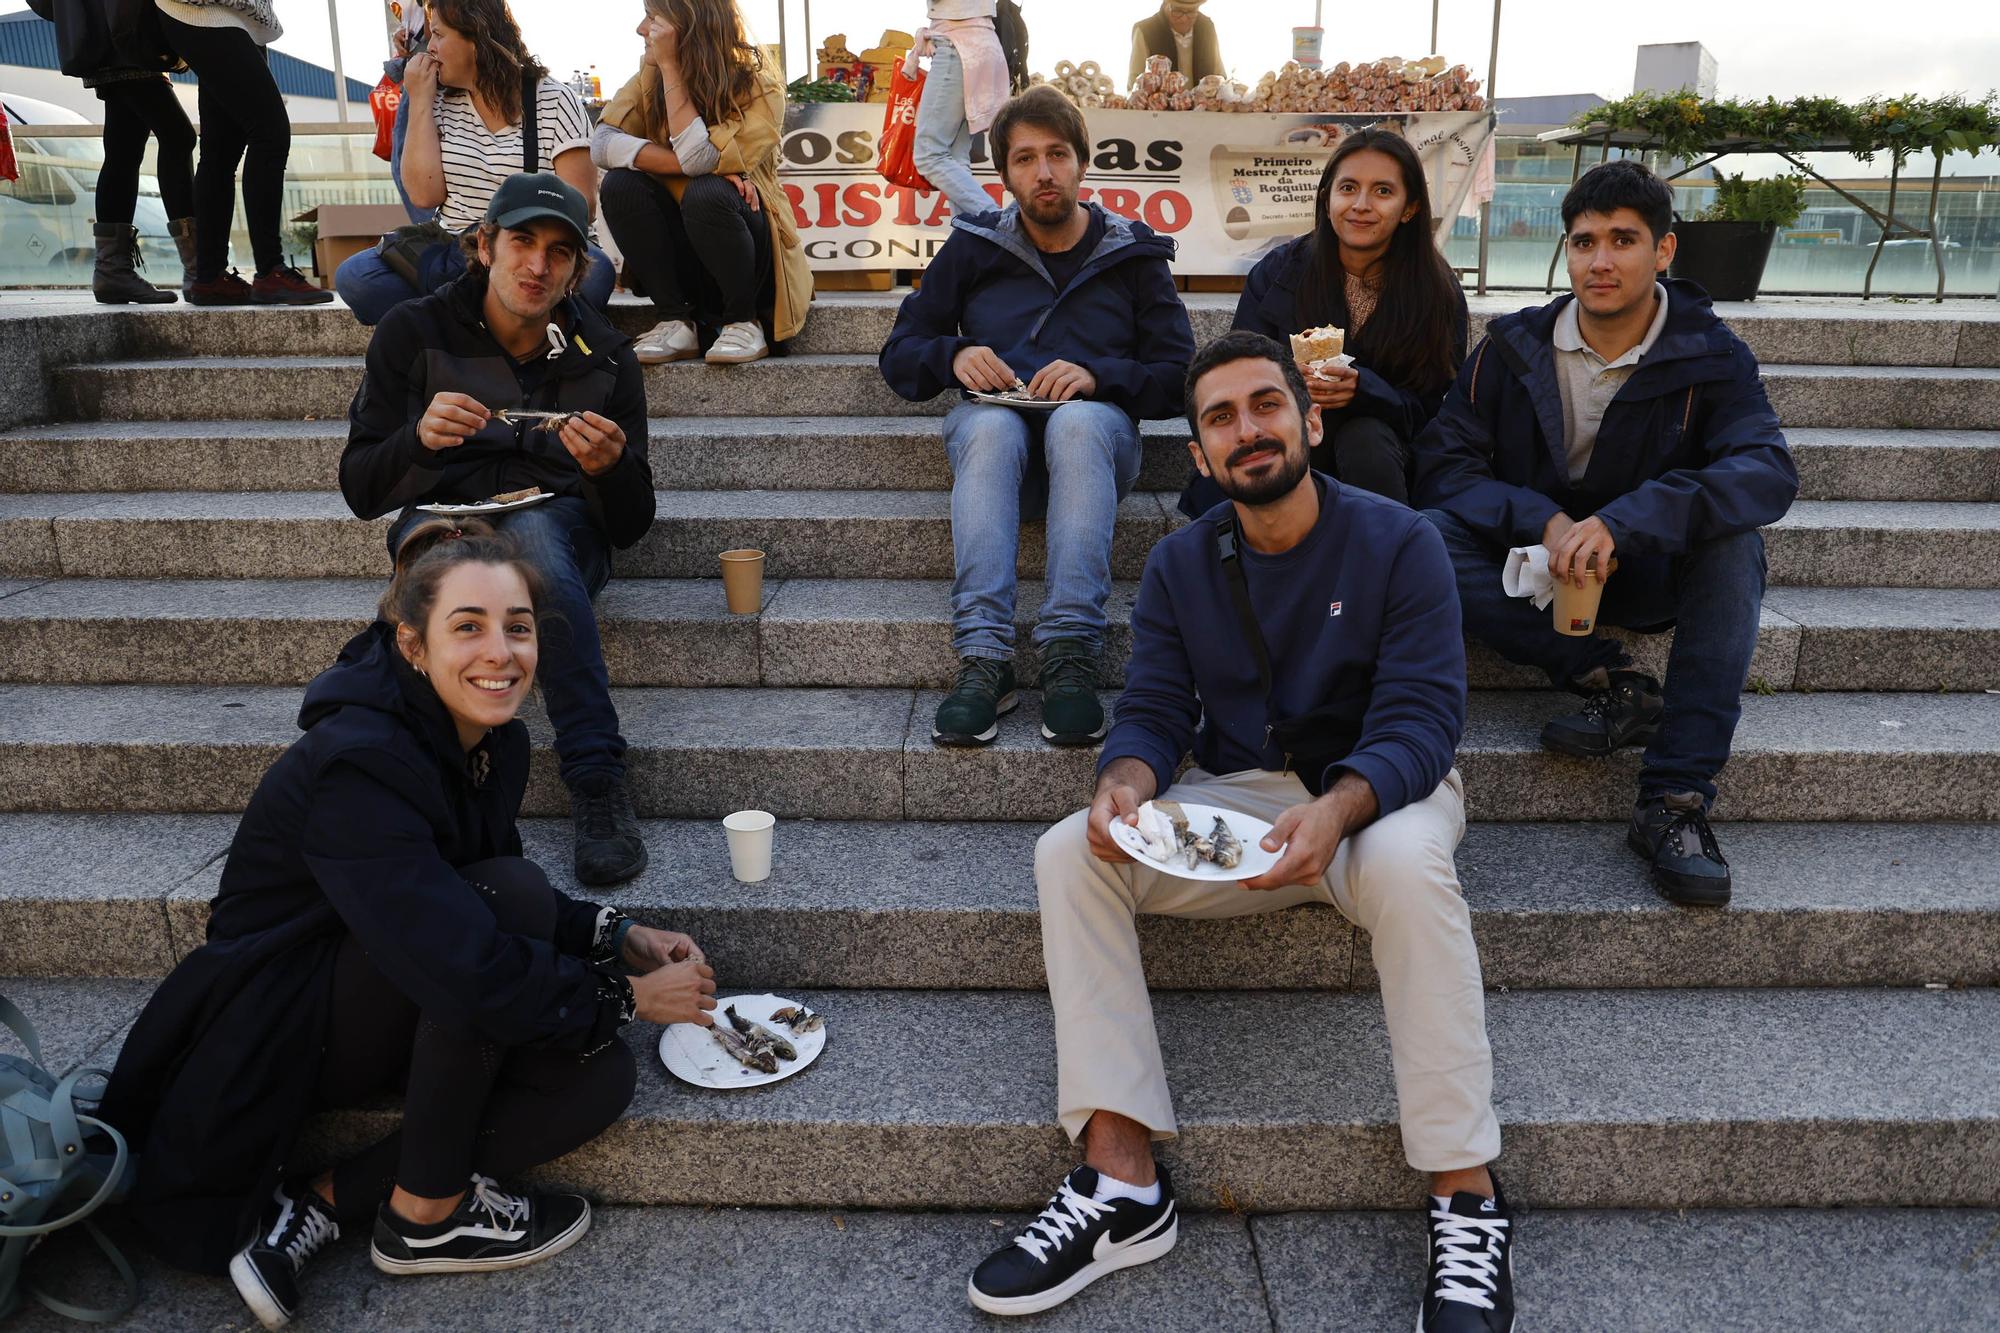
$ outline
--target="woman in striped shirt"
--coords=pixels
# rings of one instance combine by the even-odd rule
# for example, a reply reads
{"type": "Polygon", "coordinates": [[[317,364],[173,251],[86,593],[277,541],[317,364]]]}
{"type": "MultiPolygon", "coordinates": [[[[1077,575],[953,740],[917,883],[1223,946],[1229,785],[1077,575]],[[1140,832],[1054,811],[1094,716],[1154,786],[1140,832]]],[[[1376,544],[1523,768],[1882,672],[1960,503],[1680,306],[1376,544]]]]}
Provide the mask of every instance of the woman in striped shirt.
{"type": "MultiPolygon", "coordinates": [[[[437,221],[450,235],[427,248],[417,266],[422,290],[412,286],[374,251],[364,251],[340,265],[335,286],[363,324],[374,325],[397,303],[434,290],[464,271],[457,235],[479,223],[495,190],[510,176],[527,169],[524,96],[533,87],[536,128],[533,171],[552,171],[583,194],[595,216],[597,173],[590,160],[590,126],[576,93],[549,77],[546,67],[528,52],[506,0],[435,0],[426,9],[428,49],[410,56],[405,69],[405,95],[412,109],[401,164],[403,185],[415,206],[437,209],[437,221]]],[[[578,295],[600,310],[608,303],[616,273],[601,249],[590,247],[591,261],[578,295]]]]}

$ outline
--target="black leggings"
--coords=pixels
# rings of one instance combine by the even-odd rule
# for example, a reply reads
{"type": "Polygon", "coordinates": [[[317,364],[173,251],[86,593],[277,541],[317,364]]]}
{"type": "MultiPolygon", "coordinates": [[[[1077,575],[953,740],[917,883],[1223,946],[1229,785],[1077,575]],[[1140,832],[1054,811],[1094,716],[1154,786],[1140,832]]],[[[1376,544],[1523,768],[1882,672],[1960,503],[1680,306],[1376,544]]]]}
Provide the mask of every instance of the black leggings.
{"type": "MultiPolygon", "coordinates": [[[[618,1038],[591,1054],[498,1045],[460,1026],[425,1015],[372,965],[352,935],[337,954],[331,1019],[318,1089],[321,1106],[347,1107],[400,1087],[406,1091],[402,1128],[333,1169],[335,1213],[343,1226],[368,1224],[395,1185],[423,1198],[447,1198],[465,1190],[473,1173],[503,1179],[563,1155],[597,1137],[629,1104],[636,1082],[636,1064],[627,1043],[618,1038]]],[[[541,869],[520,858],[500,858],[464,868],[462,875],[481,889],[504,930],[545,939],[553,937],[557,903],[541,869]]]]}
{"type": "Polygon", "coordinates": [[[718,325],[756,320],[760,292],[774,285],[767,218],[751,209],[731,182],[718,175],[691,176],[679,201],[663,183],[642,171],[620,168],[606,172],[599,189],[602,211],[625,258],[626,272],[653,301],[661,320],[685,319],[718,325]]]}
{"type": "Polygon", "coordinates": [[[241,161],[244,214],[258,274],[275,269],[283,260],[279,229],[283,186],[291,136],[289,114],[268,67],[266,52],[240,27],[196,27],[161,14],[167,41],[197,74],[201,151],[195,178],[196,279],[203,282],[218,277],[225,266],[235,210],[236,170],[241,161]]]}
{"type": "Polygon", "coordinates": [[[106,109],[102,135],[104,162],[96,188],[96,223],[111,226],[130,225],[134,220],[142,160],[149,134],[158,140],[156,168],[162,203],[170,220],[192,217],[194,204],[193,160],[196,132],[165,76],[111,82],[96,89],[106,109]]]}

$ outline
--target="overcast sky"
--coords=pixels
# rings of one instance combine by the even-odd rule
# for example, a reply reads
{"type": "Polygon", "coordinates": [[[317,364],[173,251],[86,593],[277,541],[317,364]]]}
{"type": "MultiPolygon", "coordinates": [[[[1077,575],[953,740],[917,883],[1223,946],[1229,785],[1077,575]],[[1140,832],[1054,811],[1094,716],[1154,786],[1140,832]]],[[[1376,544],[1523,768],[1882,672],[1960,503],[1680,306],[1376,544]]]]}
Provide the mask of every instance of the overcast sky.
{"type": "MultiPolygon", "coordinates": [[[[1718,60],[1720,93],[1743,96],[1821,94],[1854,99],[1873,93],[1981,91],[2000,81],[2000,5],[1987,0],[1913,0],[1890,7],[1850,0],[1776,3],[1765,0],[1692,0],[1624,6],[1578,5],[1572,0],[1506,0],[1500,46],[1498,92],[1510,96],[1591,92],[1614,98],[1631,92],[1635,49],[1641,43],[1700,41],[1718,60]]],[[[634,0],[512,0],[531,48],[559,74],[595,63],[608,88],[636,67],[638,41],[630,32],[642,9],[634,0]]],[[[1153,10],[1143,0],[1023,0],[1034,68],[1047,74],[1057,60],[1096,60],[1123,80],[1131,23],[1153,10]]],[[[1430,46],[1430,6],[1415,0],[1328,5],[1325,58],[1355,62],[1391,54],[1417,58],[1430,46]]],[[[1210,0],[1226,64],[1246,83],[1290,58],[1290,26],[1314,21],[1309,0],[1210,0]]],[[[886,26],[912,31],[922,22],[922,0],[818,0],[810,6],[814,44],[830,32],[845,33],[855,51],[874,44],[886,26]]],[[[1491,11],[1489,0],[1442,0],[1439,52],[1487,77],[1491,11]]],[[[375,0],[337,0],[348,72],[372,84],[380,75],[386,5],[375,0]]],[[[286,33],[278,47],[320,64],[331,60],[326,0],[277,0],[286,33]]],[[[788,0],[786,16],[792,76],[805,72],[804,0],[788,0]]],[[[742,0],[762,41],[777,41],[779,0],[742,0]]]]}

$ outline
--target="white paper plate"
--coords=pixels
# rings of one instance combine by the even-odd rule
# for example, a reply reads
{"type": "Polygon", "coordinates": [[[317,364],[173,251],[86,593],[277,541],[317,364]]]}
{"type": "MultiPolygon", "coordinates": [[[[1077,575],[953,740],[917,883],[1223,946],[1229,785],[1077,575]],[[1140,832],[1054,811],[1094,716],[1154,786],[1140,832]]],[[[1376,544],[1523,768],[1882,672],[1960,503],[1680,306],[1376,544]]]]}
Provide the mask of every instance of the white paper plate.
{"type": "Polygon", "coordinates": [[[733,1088],[754,1087],[781,1081],[810,1065],[825,1047],[827,1031],[824,1025],[810,1034],[796,1034],[770,1018],[773,1011],[799,1002],[769,993],[720,997],[713,1013],[717,1025],[729,1022],[723,1011],[732,1004],[746,1018],[759,1022],[791,1041],[800,1055],[796,1061],[780,1060],[777,1073],[766,1074],[741,1064],[715,1041],[706,1028],[692,1023],[672,1024],[662,1030],[659,1045],[659,1054],[668,1071],[687,1083],[709,1088],[733,1088]]]}
{"type": "Polygon", "coordinates": [[[533,506],[555,497],[551,492],[540,492],[534,495],[503,503],[499,503],[489,500],[462,504],[436,503],[417,505],[418,509],[430,513],[448,516],[479,515],[506,512],[533,506]]]}
{"type": "Polygon", "coordinates": [[[1195,869],[1189,870],[1179,858],[1169,864],[1159,862],[1145,853],[1143,841],[1134,828],[1120,819],[1113,818],[1110,827],[1113,840],[1141,866],[1179,877],[1194,880],[1233,882],[1256,877],[1273,867],[1282,854],[1263,851],[1260,840],[1271,831],[1272,825],[1241,813],[1192,802],[1180,802],[1193,830],[1205,834],[1217,817],[1222,817],[1243,845],[1243,854],[1236,867],[1227,869],[1208,861],[1199,861],[1195,869]]]}
{"type": "Polygon", "coordinates": [[[970,397],[979,402],[1024,410],[1039,411],[1051,410],[1063,404],[1053,400],[1012,398],[997,394],[968,390],[970,397]]]}

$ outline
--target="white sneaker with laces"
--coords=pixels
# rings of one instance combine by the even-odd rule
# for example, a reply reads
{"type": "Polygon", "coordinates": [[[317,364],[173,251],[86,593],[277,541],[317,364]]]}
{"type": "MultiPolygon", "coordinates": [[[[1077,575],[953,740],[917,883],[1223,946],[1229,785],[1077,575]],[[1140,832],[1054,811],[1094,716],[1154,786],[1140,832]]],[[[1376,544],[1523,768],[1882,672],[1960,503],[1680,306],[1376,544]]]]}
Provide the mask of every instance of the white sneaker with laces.
{"type": "Polygon", "coordinates": [[[687,320],[660,321],[632,344],[635,356],[642,365],[661,364],[691,359],[699,354],[698,338],[694,326],[687,320]]]}
{"type": "Polygon", "coordinates": [[[768,356],[770,350],[760,323],[751,319],[725,325],[705,356],[709,364],[736,364],[754,361],[768,356]]]}

